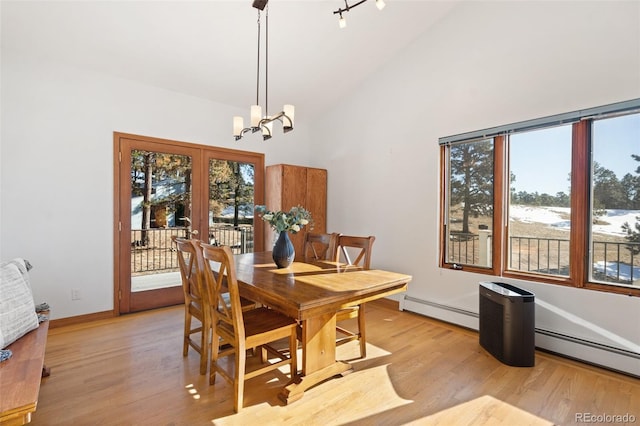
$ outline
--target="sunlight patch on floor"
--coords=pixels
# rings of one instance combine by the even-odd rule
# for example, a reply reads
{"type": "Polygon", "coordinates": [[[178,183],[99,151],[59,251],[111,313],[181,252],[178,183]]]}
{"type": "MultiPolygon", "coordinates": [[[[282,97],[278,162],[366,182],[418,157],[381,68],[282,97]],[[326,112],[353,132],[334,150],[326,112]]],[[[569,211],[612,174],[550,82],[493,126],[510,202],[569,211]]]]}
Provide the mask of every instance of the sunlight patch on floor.
{"type": "MultiPolygon", "coordinates": [[[[270,387],[277,381],[273,378],[253,379],[249,382],[265,391],[260,397],[260,401],[252,405],[249,400],[240,413],[211,420],[213,425],[259,424],[300,424],[302,417],[304,425],[320,425],[335,424],[337,418],[342,423],[363,419],[414,402],[399,397],[389,376],[389,363],[358,369],[358,362],[369,361],[388,356],[389,352],[370,344],[367,345],[367,359],[359,360],[359,345],[356,341],[337,347],[337,359],[350,359],[354,367],[354,371],[344,376],[330,379],[306,391],[303,398],[288,405],[284,405],[270,387]],[[374,412],[370,407],[378,407],[374,412]],[[268,418],[264,417],[268,412],[268,418]]],[[[283,368],[280,373],[288,373],[288,368],[283,368]]],[[[301,350],[298,355],[301,360],[301,350]]]]}
{"type": "Polygon", "coordinates": [[[451,425],[453,424],[463,426],[484,425],[501,425],[510,426],[515,425],[524,426],[528,425],[533,426],[544,426],[553,425],[553,423],[497,399],[489,395],[485,395],[463,403],[407,424],[412,425],[451,425]]]}

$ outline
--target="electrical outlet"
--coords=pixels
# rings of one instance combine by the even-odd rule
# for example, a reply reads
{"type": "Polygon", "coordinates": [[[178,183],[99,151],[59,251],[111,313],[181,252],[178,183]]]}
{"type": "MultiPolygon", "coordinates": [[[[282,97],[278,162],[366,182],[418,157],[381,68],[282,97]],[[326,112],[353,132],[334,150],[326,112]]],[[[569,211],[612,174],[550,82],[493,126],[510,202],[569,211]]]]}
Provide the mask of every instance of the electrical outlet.
{"type": "Polygon", "coordinates": [[[81,293],[79,289],[72,289],[71,292],[71,299],[74,300],[80,300],[81,298],[81,293]]]}

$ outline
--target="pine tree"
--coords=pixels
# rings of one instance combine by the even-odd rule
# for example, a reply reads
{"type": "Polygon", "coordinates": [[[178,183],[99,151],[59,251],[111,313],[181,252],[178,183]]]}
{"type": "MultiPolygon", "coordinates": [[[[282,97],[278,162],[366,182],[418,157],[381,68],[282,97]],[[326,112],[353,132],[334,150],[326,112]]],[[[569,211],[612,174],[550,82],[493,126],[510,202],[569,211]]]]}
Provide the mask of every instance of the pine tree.
{"type": "Polygon", "coordinates": [[[493,144],[491,139],[480,142],[452,145],[450,154],[451,174],[451,206],[461,204],[463,212],[462,223],[462,233],[469,233],[469,221],[471,217],[477,217],[481,215],[491,215],[493,210],[493,144]]]}

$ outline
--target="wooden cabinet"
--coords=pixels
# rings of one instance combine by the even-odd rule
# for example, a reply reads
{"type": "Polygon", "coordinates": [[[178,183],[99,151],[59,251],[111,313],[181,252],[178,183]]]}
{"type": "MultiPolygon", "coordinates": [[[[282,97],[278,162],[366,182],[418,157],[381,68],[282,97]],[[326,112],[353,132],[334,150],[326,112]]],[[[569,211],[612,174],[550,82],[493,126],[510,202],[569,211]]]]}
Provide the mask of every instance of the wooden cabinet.
{"type": "MultiPolygon", "coordinates": [[[[266,167],[265,186],[266,190],[265,197],[266,208],[273,211],[280,210],[287,211],[298,204],[310,212],[313,220],[313,232],[326,233],[327,170],[323,169],[305,167],[292,165],[279,164],[266,167]]],[[[304,231],[310,231],[308,226],[296,234],[289,234],[294,245],[296,253],[296,260],[302,260],[304,231]]],[[[265,249],[270,250],[274,241],[274,233],[269,227],[265,227],[265,249]]]]}

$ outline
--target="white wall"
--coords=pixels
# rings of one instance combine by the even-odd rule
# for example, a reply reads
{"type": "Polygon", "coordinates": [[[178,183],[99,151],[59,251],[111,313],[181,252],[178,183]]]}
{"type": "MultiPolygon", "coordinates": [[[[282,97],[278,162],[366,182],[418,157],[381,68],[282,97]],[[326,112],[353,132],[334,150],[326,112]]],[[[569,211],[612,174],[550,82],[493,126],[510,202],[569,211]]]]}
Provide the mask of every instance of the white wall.
{"type": "Polygon", "coordinates": [[[232,116],[249,114],[222,105],[168,91],[54,63],[42,62],[19,53],[2,50],[2,89],[0,258],[25,257],[35,266],[31,274],[35,303],[47,302],[53,307],[52,319],[113,310],[113,131],[122,132],[265,153],[266,164],[285,162],[305,164],[308,160],[305,122],[298,120],[295,132],[279,137],[277,144],[263,144],[256,133],[236,143],[232,135],[232,116]],[[71,288],[81,289],[82,300],[71,301],[71,288]]]}
{"type": "MultiPolygon", "coordinates": [[[[295,132],[266,145],[254,140],[235,143],[230,136],[232,114],[248,114],[216,103],[28,57],[25,52],[2,51],[1,102],[0,258],[25,257],[35,265],[32,275],[36,302],[48,301],[54,307],[53,318],[62,318],[113,309],[113,268],[112,249],[113,181],[112,148],[114,131],[265,152],[267,164],[286,162],[329,169],[328,230],[377,236],[373,266],[409,273],[414,277],[408,297],[477,313],[478,281],[496,278],[438,268],[438,137],[640,97],[640,2],[463,2],[452,13],[371,78],[322,119],[306,127],[301,114],[295,132]],[[82,289],[83,300],[70,301],[70,288],[82,289]]],[[[518,282],[547,304],[537,308],[537,327],[640,352],[640,299],[549,285],[518,282]]],[[[419,303],[411,308],[466,325],[464,315],[449,315],[447,311],[420,308],[419,303]]],[[[622,368],[640,375],[640,364],[636,358],[622,368]]],[[[595,355],[588,360],[606,364],[595,355]]]]}
{"type": "MultiPolygon", "coordinates": [[[[309,129],[317,143],[312,144],[317,166],[329,168],[329,193],[328,230],[337,232],[376,235],[374,266],[413,274],[405,308],[477,329],[477,319],[410,300],[422,301],[477,314],[478,310],[478,281],[497,281],[499,278],[438,268],[439,178],[439,137],[632,99],[640,97],[640,2],[532,2],[465,2],[401,54],[345,98],[343,103],[309,129]]],[[[640,354],[640,298],[526,282],[507,281],[532,291],[537,295],[536,327],[635,352],[640,354]]],[[[566,348],[537,335],[537,345],[640,374],[640,360],[632,358],[601,360],[601,354],[588,357],[584,347],[566,348]]]]}

